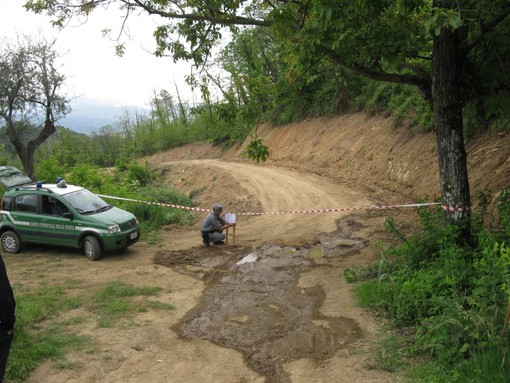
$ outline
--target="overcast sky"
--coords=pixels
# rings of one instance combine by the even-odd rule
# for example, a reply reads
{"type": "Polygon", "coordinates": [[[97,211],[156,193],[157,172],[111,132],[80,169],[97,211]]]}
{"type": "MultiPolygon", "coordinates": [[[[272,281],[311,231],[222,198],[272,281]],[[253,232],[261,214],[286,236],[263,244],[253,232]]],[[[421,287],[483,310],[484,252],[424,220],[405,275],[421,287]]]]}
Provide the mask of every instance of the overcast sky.
{"type": "Polygon", "coordinates": [[[100,34],[103,28],[119,29],[122,20],[119,12],[98,10],[93,12],[86,24],[77,27],[77,21],[60,31],[50,25],[48,17],[25,11],[23,7],[25,0],[0,0],[0,38],[15,41],[16,34],[35,35],[43,34],[48,40],[56,39],[56,48],[61,54],[61,72],[67,76],[67,85],[66,94],[70,97],[78,97],[82,100],[88,99],[114,106],[132,106],[147,107],[154,90],[165,89],[175,95],[175,83],[178,87],[180,96],[192,102],[191,90],[184,82],[184,76],[191,72],[191,65],[187,63],[175,64],[171,58],[158,58],[150,54],[154,49],[155,44],[152,34],[156,21],[144,14],[130,18],[129,28],[131,40],[127,41],[125,54],[122,58],[115,55],[115,43],[100,34]]]}

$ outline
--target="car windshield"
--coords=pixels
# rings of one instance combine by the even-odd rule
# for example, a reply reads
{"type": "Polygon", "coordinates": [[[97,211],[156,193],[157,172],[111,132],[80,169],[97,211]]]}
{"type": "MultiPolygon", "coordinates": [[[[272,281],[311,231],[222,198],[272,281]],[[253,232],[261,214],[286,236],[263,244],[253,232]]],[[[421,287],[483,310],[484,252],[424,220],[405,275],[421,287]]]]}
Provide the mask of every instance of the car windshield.
{"type": "Polygon", "coordinates": [[[96,213],[108,210],[113,207],[108,204],[99,197],[86,189],[84,189],[68,194],[64,195],[65,200],[70,203],[70,205],[80,213],[85,214],[89,214],[96,213]]]}

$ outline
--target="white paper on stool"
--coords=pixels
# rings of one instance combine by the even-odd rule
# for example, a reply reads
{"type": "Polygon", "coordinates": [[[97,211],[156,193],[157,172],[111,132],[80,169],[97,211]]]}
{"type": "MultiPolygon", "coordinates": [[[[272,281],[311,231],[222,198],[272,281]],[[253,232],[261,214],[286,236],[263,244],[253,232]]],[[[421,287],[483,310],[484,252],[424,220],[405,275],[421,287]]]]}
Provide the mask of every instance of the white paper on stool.
{"type": "Polygon", "coordinates": [[[224,217],[225,221],[230,224],[235,224],[236,222],[236,214],[232,213],[226,213],[224,217]]]}

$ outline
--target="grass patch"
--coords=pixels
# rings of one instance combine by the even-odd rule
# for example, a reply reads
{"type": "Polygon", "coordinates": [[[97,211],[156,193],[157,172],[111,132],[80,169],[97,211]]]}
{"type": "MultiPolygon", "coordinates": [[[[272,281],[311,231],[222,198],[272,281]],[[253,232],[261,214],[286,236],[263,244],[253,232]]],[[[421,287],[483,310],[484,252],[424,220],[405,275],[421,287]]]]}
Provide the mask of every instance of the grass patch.
{"type": "Polygon", "coordinates": [[[41,322],[50,321],[66,311],[79,307],[82,303],[81,298],[74,296],[66,296],[64,287],[45,287],[29,292],[15,291],[17,303],[15,335],[7,366],[6,377],[12,381],[18,381],[25,380],[30,372],[36,368],[42,361],[48,359],[57,360],[63,357],[68,350],[80,350],[89,340],[85,337],[78,336],[66,331],[66,326],[61,324],[43,327],[41,322]]]}
{"type": "Polygon", "coordinates": [[[161,292],[163,288],[155,287],[148,287],[146,286],[138,287],[118,281],[113,281],[93,295],[94,304],[92,309],[99,314],[99,318],[98,323],[99,327],[111,327],[117,323],[120,319],[129,317],[132,313],[149,311],[148,308],[170,310],[174,306],[146,299],[133,299],[139,297],[146,298],[152,296],[158,296],[161,292]]]}
{"type": "Polygon", "coordinates": [[[382,302],[384,302],[384,297],[385,293],[378,282],[374,281],[368,281],[353,288],[353,292],[359,305],[363,307],[368,307],[376,309],[380,308],[382,302]]]}
{"type": "Polygon", "coordinates": [[[396,372],[409,365],[412,340],[410,336],[404,335],[399,335],[395,330],[387,330],[380,340],[378,346],[374,352],[372,358],[372,362],[367,365],[368,368],[377,369],[392,372],[396,372]]]}
{"type": "Polygon", "coordinates": [[[112,327],[122,318],[129,318],[131,314],[153,310],[171,310],[174,306],[149,298],[159,295],[163,289],[158,287],[138,287],[117,281],[111,282],[97,291],[90,293],[83,281],[72,279],[65,279],[60,286],[51,286],[34,289],[21,285],[14,286],[17,305],[16,316],[15,335],[7,366],[6,381],[19,382],[27,380],[30,373],[46,360],[53,361],[57,369],[78,369],[82,367],[81,362],[67,360],[65,356],[69,351],[78,351],[84,353],[95,353],[93,339],[75,334],[72,327],[91,320],[83,310],[92,307],[92,311],[99,314],[98,323],[100,327],[112,327]],[[61,319],[67,311],[81,309],[79,315],[73,316],[69,315],[61,319]]]}

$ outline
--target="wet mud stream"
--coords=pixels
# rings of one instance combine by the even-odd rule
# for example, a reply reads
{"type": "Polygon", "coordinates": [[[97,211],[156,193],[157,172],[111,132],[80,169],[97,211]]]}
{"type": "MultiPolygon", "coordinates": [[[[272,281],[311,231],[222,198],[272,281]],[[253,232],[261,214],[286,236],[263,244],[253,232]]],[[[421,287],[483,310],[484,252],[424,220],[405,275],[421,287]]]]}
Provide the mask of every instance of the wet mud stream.
{"type": "Polygon", "coordinates": [[[182,251],[159,251],[153,262],[201,280],[207,285],[198,305],[188,312],[175,329],[183,338],[208,340],[220,346],[237,350],[242,353],[248,366],[265,377],[268,382],[285,383],[291,381],[283,369],[284,364],[306,357],[318,363],[331,357],[339,350],[347,347],[363,335],[357,322],[351,318],[339,316],[325,316],[320,310],[326,297],[321,285],[305,287],[299,286],[299,279],[302,274],[321,267],[320,273],[328,273],[329,268],[338,267],[338,260],[357,254],[364,245],[364,240],[343,238],[340,231],[318,235],[316,245],[299,248],[267,244],[257,249],[227,246],[198,247],[182,251]]]}

